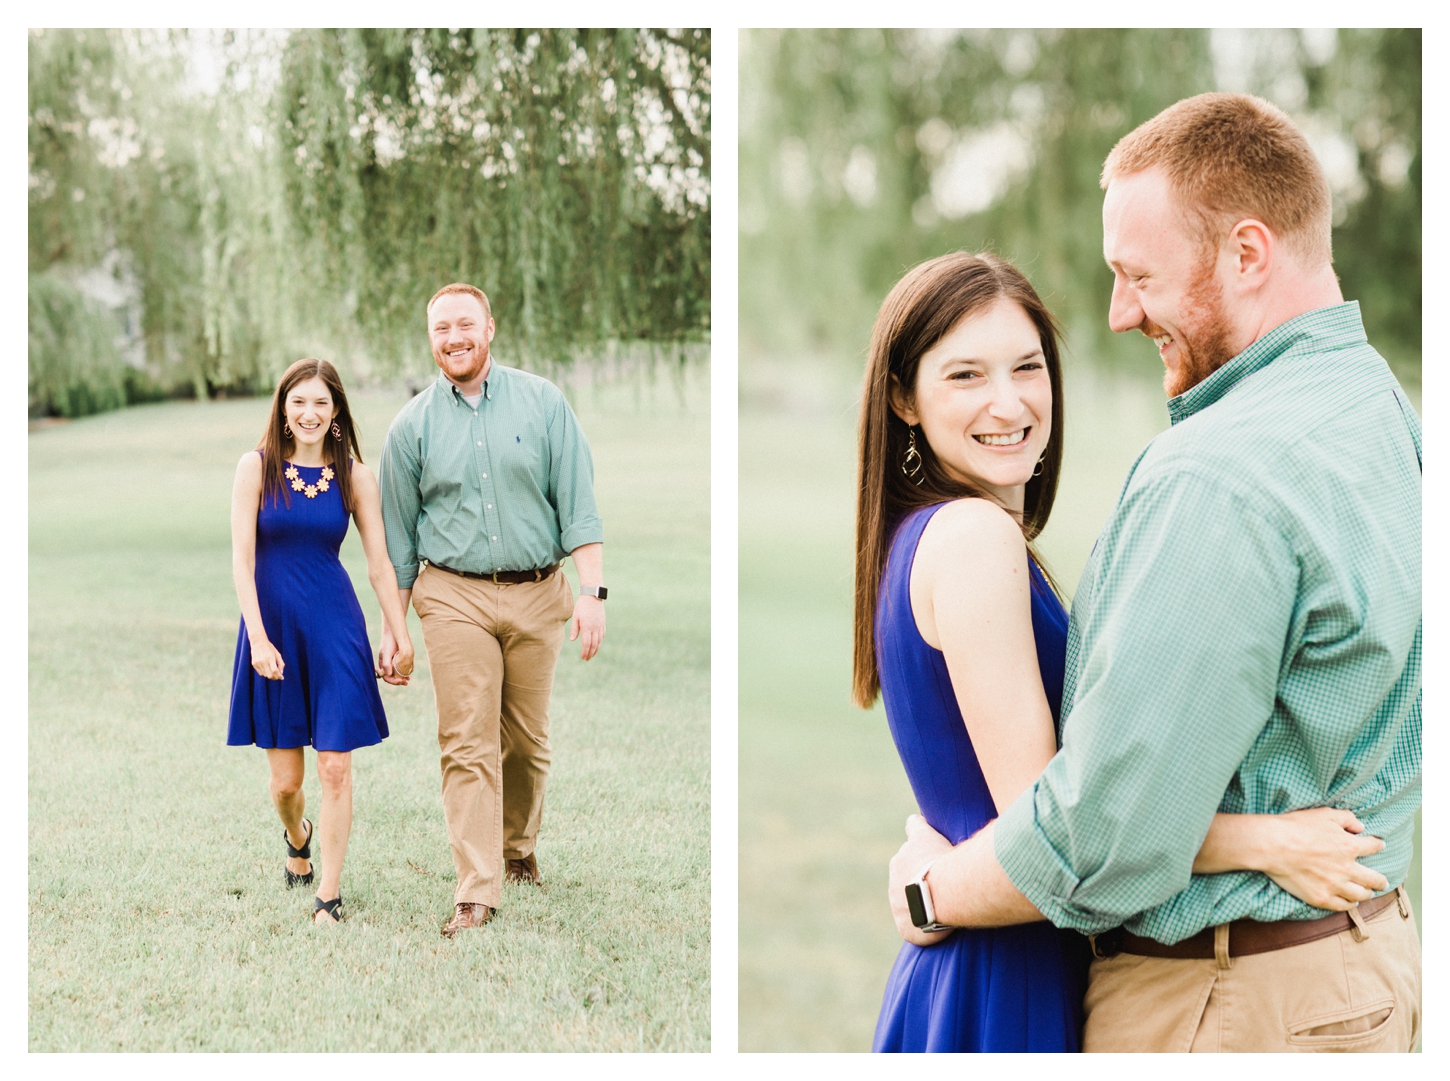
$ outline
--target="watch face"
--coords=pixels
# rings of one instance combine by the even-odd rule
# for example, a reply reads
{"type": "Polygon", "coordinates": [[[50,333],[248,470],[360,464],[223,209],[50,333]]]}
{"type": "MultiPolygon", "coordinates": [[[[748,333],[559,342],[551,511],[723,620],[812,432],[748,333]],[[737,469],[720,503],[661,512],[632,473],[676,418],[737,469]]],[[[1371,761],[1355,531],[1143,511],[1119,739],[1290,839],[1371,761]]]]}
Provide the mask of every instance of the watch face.
{"type": "Polygon", "coordinates": [[[905,888],[905,894],[911,919],[914,925],[920,928],[926,927],[930,921],[927,914],[920,885],[916,883],[910,883],[905,888]]]}
{"type": "Polygon", "coordinates": [[[601,586],[596,589],[596,596],[601,600],[605,600],[607,597],[607,587],[601,586]]]}

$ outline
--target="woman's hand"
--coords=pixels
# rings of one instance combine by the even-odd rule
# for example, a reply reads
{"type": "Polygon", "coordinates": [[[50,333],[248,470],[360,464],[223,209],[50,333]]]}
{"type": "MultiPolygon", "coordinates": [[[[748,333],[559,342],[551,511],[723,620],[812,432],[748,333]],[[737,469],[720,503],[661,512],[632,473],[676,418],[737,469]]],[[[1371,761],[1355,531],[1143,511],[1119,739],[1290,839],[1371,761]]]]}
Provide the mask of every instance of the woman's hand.
{"type": "Polygon", "coordinates": [[[1359,859],[1382,851],[1386,845],[1380,838],[1364,834],[1364,825],[1348,810],[1332,808],[1313,808],[1272,816],[1275,834],[1267,851],[1264,872],[1284,890],[1318,908],[1342,912],[1390,886],[1385,876],[1359,863],[1359,859]]]}
{"type": "Polygon", "coordinates": [[[266,638],[250,642],[252,665],[255,671],[264,678],[279,681],[283,679],[284,662],[280,653],[266,638]]]}

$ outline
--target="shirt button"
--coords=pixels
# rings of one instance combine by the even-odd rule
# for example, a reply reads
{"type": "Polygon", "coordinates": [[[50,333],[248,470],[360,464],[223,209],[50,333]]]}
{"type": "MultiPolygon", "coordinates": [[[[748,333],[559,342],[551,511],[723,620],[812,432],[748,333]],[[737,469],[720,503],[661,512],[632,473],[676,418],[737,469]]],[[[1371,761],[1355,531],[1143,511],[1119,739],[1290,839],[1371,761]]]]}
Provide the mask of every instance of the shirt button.
{"type": "Polygon", "coordinates": [[[487,504],[487,509],[492,509],[492,504],[487,504]]]}
{"type": "Polygon", "coordinates": [[[479,441],[478,440],[477,445],[480,446],[482,445],[481,441],[479,441]]]}
{"type": "Polygon", "coordinates": [[[494,536],[491,538],[493,541],[497,541],[498,540],[498,536],[494,536]]]}
{"type": "Polygon", "coordinates": [[[480,475],[483,479],[487,479],[488,474],[484,473],[480,475]]]}

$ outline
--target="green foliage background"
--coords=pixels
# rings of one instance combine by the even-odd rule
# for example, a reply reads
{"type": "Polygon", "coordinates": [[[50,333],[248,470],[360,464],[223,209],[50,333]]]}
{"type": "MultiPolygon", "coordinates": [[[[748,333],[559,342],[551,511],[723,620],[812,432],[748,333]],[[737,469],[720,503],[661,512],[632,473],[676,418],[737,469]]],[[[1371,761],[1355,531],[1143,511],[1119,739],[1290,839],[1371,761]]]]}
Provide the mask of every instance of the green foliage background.
{"type": "Polygon", "coordinates": [[[1274,100],[1305,128],[1335,182],[1335,262],[1347,298],[1360,300],[1370,338],[1401,372],[1417,380],[1420,350],[1421,38],[1420,30],[1243,31],[1235,38],[1198,30],[929,31],[925,30],[745,31],[741,41],[741,334],[745,354],[862,356],[879,302],[907,266],[947,251],[990,249],[1020,264],[1069,330],[1070,343],[1099,362],[1112,363],[1134,348],[1105,325],[1112,280],[1101,257],[1101,164],[1117,139],[1173,102],[1210,89],[1242,89],[1274,100]],[[954,152],[977,142],[976,166],[991,165],[991,147],[1020,157],[991,205],[956,217],[940,208],[954,152]]]}
{"type": "Polygon", "coordinates": [[[618,354],[627,342],[682,343],[702,340],[709,330],[709,185],[710,39],[708,30],[388,30],[233,32],[36,30],[29,37],[30,412],[75,415],[178,390],[196,397],[265,389],[285,365],[304,354],[324,355],[358,376],[394,376],[427,369],[419,318],[427,298],[444,282],[468,279],[489,293],[499,325],[497,351],[512,362],[548,369],[618,354]]]}

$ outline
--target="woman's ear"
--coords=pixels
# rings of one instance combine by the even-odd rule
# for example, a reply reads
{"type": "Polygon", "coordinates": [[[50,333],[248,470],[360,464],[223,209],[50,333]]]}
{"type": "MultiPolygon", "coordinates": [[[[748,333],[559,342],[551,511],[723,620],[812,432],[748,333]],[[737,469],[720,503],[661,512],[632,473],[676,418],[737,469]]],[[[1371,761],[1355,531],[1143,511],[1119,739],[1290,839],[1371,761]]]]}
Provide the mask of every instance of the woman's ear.
{"type": "Polygon", "coordinates": [[[888,399],[892,412],[906,424],[913,427],[919,424],[919,418],[910,395],[906,393],[897,377],[893,374],[889,378],[888,399]]]}

